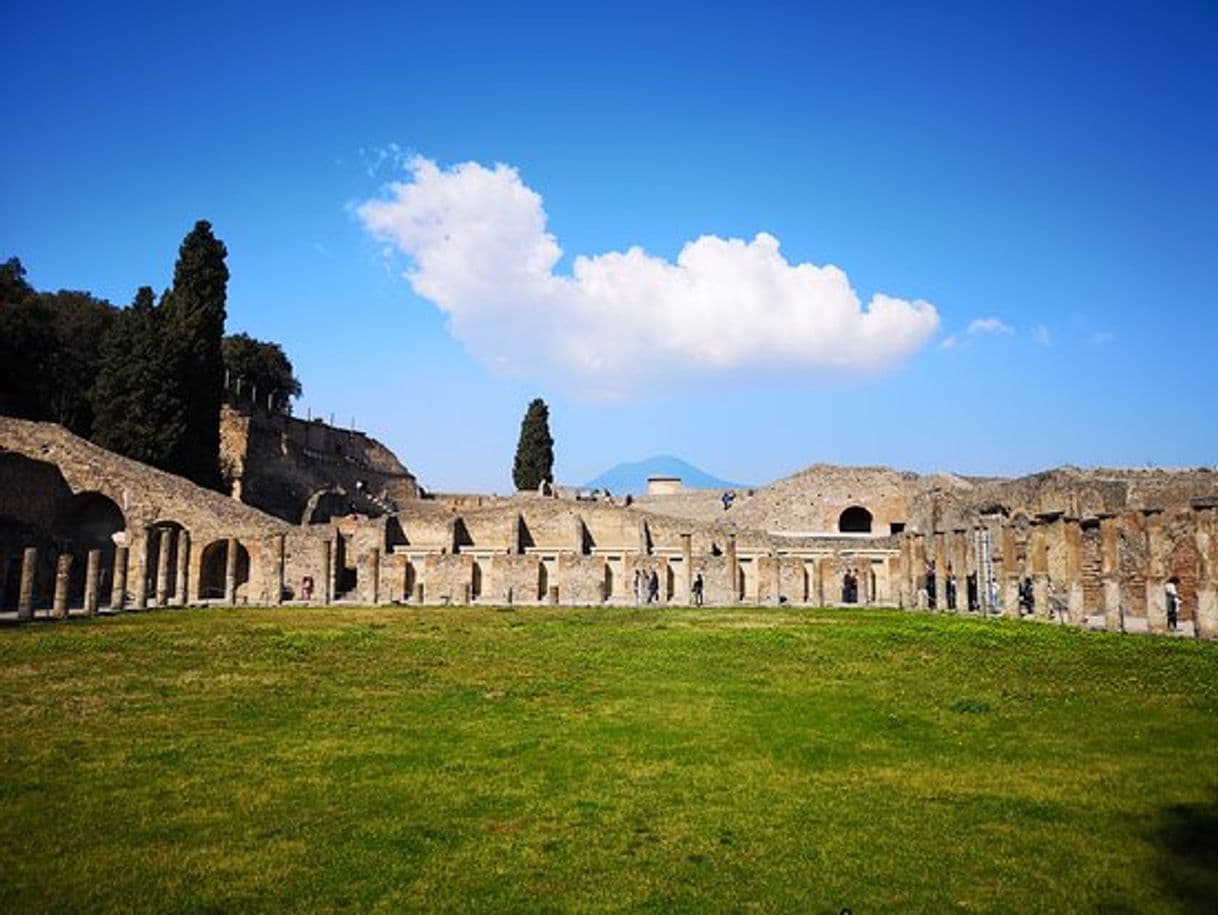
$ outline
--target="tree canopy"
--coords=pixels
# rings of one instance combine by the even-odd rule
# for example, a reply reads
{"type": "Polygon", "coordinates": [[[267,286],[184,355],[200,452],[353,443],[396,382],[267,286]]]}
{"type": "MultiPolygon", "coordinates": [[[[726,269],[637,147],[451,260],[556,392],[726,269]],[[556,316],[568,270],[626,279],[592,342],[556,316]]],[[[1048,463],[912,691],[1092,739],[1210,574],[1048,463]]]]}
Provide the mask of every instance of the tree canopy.
{"type": "Polygon", "coordinates": [[[302,386],[295,376],[291,363],[280,344],[258,340],[244,333],[224,337],[222,347],[224,367],[228,376],[230,392],[240,391],[240,397],[257,398],[258,404],[269,404],[272,411],[291,414],[291,399],[301,396],[302,386]]]}
{"type": "Polygon", "coordinates": [[[554,458],[553,441],[548,424],[549,410],[544,401],[538,397],[530,403],[523,418],[513,468],[513,480],[517,490],[530,490],[538,488],[542,482],[552,483],[554,458]]]}

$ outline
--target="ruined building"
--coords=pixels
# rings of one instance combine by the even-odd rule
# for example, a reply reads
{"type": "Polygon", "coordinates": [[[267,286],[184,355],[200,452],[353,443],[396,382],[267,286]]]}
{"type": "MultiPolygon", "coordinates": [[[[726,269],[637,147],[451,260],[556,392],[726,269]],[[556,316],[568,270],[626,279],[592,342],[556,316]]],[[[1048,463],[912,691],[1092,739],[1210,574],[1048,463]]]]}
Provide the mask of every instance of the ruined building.
{"type": "Polygon", "coordinates": [[[53,425],[0,417],[0,619],[181,605],[310,603],[633,604],[637,579],[656,576],[659,603],[688,605],[698,577],[706,604],[870,604],[1033,617],[1076,625],[1152,631],[1167,629],[1167,581],[1177,582],[1182,632],[1218,637],[1218,472],[1061,469],[1014,480],[902,473],[883,468],[814,467],[740,497],[725,508],[719,493],[668,486],[629,505],[565,495],[428,497],[393,454],[364,434],[314,422],[229,408],[224,415],[223,458],[233,497],[217,494],[106,451],[53,425]]]}

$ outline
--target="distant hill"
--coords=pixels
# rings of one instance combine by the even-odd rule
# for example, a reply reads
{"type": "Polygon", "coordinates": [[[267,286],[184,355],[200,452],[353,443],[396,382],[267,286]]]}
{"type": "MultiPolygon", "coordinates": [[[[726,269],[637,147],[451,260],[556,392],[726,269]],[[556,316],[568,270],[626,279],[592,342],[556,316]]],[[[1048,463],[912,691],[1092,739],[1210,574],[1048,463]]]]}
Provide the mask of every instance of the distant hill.
{"type": "Polygon", "coordinates": [[[642,494],[646,492],[647,478],[654,475],[675,476],[682,478],[684,487],[694,489],[731,489],[746,488],[745,485],[716,478],[683,460],[669,455],[649,457],[641,461],[621,463],[601,474],[586,484],[586,488],[607,489],[613,494],[626,493],[642,494]]]}

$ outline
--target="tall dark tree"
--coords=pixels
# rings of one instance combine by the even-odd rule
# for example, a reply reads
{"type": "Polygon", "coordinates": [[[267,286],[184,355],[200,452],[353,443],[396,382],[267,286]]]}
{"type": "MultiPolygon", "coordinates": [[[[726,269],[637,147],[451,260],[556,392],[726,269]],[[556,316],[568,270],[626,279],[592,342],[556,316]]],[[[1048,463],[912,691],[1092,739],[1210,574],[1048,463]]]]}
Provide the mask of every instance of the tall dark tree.
{"type": "Polygon", "coordinates": [[[261,341],[243,333],[224,337],[223,344],[224,366],[229,378],[229,389],[236,394],[239,386],[239,398],[252,400],[256,395],[259,405],[268,405],[275,412],[291,414],[291,399],[302,394],[301,384],[294,374],[292,364],[279,344],[261,341]]]}
{"type": "Polygon", "coordinates": [[[137,293],[131,307],[119,313],[102,341],[99,371],[91,395],[94,411],[94,441],[106,448],[151,465],[170,470],[186,431],[186,408],[179,383],[178,348],[167,339],[162,310],[155,306],[152,288],[142,287],[137,293]]]}
{"type": "Polygon", "coordinates": [[[171,469],[205,487],[220,488],[219,445],[219,426],[224,378],[222,344],[226,314],[226,292],[229,272],[225,263],[227,252],[223,243],[214,237],[210,223],[200,220],[182,242],[175,268],[173,286],[163,307],[167,340],[175,348],[185,414],[185,431],[171,456],[171,469]]]}
{"type": "Polygon", "coordinates": [[[513,468],[513,481],[518,490],[535,490],[543,481],[553,483],[554,443],[549,428],[548,420],[549,414],[548,407],[542,399],[536,398],[529,404],[522,422],[513,468]]]}

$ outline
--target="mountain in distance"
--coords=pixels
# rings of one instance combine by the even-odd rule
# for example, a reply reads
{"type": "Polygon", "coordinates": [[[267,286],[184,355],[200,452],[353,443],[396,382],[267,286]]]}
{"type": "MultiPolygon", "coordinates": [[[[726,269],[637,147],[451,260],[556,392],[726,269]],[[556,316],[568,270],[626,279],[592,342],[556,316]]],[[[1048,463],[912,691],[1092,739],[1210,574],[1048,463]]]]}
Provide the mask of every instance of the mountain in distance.
{"type": "Polygon", "coordinates": [[[598,489],[607,489],[614,494],[632,493],[638,495],[645,494],[648,476],[679,476],[685,489],[736,489],[749,488],[745,485],[723,480],[715,477],[679,458],[669,455],[648,457],[638,462],[623,462],[606,471],[587,483],[585,488],[598,489]]]}

